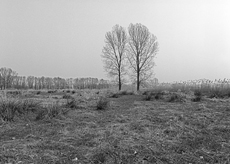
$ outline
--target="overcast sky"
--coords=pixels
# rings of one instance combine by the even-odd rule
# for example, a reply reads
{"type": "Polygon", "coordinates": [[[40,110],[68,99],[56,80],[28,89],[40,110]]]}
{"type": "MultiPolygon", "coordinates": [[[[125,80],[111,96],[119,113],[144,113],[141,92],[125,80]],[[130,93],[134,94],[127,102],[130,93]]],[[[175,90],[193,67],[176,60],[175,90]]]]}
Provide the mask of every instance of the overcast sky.
{"type": "Polygon", "coordinates": [[[12,68],[20,75],[29,75],[55,77],[57,76],[65,78],[74,77],[94,77],[107,79],[106,74],[103,69],[101,54],[104,43],[106,32],[111,31],[113,26],[118,24],[126,28],[132,23],[140,23],[144,25],[158,38],[159,46],[159,51],[155,59],[156,67],[154,67],[155,76],[162,82],[167,82],[185,80],[192,80],[204,78],[210,79],[221,78],[230,78],[230,0],[134,0],[31,0],[0,0],[0,67],[12,68]]]}

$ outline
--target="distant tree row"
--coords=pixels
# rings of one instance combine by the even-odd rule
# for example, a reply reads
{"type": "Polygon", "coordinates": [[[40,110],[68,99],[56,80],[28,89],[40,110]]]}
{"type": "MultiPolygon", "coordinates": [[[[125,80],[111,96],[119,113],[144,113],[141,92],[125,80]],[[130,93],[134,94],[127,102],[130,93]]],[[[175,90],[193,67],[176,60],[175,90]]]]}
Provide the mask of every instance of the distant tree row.
{"type": "Polygon", "coordinates": [[[94,78],[74,78],[76,79],[70,78],[66,79],[58,77],[50,78],[52,77],[39,77],[29,76],[27,77],[23,76],[19,76],[16,72],[9,68],[1,68],[0,71],[0,88],[3,89],[11,89],[9,88],[18,89],[98,89],[109,88],[110,83],[106,80],[94,78]]]}
{"type": "Polygon", "coordinates": [[[153,59],[158,51],[158,44],[157,39],[154,35],[150,33],[147,27],[141,24],[130,24],[128,28],[128,35],[124,27],[117,25],[114,26],[111,32],[107,32],[105,36],[105,45],[102,51],[102,56],[104,64],[104,68],[110,77],[115,77],[119,90],[121,90],[121,87],[125,80],[124,76],[128,74],[130,77],[131,81],[137,85],[137,90],[140,90],[140,85],[144,85],[147,81],[151,79],[153,74],[153,70],[152,69],[154,65],[153,59]]]}

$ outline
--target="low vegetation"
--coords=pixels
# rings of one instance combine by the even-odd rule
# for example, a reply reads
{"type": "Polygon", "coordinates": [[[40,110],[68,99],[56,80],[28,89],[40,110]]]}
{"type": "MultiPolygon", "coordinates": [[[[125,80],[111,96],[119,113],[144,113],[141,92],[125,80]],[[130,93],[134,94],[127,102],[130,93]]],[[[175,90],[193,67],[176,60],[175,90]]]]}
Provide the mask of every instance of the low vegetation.
{"type": "Polygon", "coordinates": [[[207,92],[202,90],[186,91],[172,91],[156,89],[144,91],[141,94],[128,91],[122,92],[115,92],[104,90],[75,90],[75,94],[68,93],[58,90],[52,94],[44,90],[39,94],[33,90],[17,95],[2,93],[0,104],[0,112],[1,116],[0,125],[0,163],[61,163],[104,164],[108,163],[117,164],[125,163],[126,164],[149,164],[153,163],[160,164],[186,164],[230,163],[230,147],[229,143],[230,129],[230,98],[226,96],[223,98],[218,97],[210,98],[207,92]],[[72,97],[63,97],[67,94],[72,97]],[[116,97],[110,96],[115,94],[119,96],[116,97]]]}
{"type": "Polygon", "coordinates": [[[108,99],[104,97],[100,97],[98,101],[97,102],[96,109],[99,110],[107,110],[109,107],[109,100],[108,99]]]}
{"type": "Polygon", "coordinates": [[[41,104],[39,101],[35,101],[30,99],[23,99],[16,97],[18,98],[5,96],[0,98],[0,114],[1,118],[5,121],[14,121],[15,116],[19,116],[26,115],[30,112],[34,113],[41,109],[41,104]]]}
{"type": "Polygon", "coordinates": [[[126,90],[117,92],[113,93],[110,93],[109,97],[112,98],[117,98],[124,95],[134,95],[134,92],[133,91],[129,91],[126,90]]]}

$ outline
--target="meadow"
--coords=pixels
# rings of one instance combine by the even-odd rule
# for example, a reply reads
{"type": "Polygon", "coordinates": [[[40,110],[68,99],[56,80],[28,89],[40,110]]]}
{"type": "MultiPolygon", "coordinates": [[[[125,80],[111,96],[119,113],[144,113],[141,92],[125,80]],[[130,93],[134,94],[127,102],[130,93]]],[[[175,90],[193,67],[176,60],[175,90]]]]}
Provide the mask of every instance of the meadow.
{"type": "Polygon", "coordinates": [[[224,164],[230,163],[230,87],[228,82],[222,82],[214,85],[210,82],[196,84],[190,83],[161,84],[150,89],[143,89],[138,92],[126,90],[120,92],[110,89],[92,89],[76,90],[72,89],[54,90],[5,90],[1,92],[0,107],[0,113],[1,117],[0,126],[0,163],[17,164],[42,164],[46,163],[55,164],[148,164],[224,164]]]}

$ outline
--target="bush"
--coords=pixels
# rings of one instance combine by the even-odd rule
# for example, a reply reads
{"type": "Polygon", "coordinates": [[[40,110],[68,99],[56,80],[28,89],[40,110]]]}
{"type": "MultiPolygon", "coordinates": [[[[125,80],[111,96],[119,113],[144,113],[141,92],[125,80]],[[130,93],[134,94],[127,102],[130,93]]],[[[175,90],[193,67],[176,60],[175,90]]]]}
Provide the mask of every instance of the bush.
{"type": "Polygon", "coordinates": [[[119,94],[118,93],[114,93],[108,97],[113,98],[118,98],[119,96],[119,94]]]}
{"type": "Polygon", "coordinates": [[[141,94],[143,95],[147,95],[151,92],[149,91],[145,91],[141,94]]]}
{"type": "Polygon", "coordinates": [[[36,101],[32,99],[26,99],[22,101],[20,109],[21,109],[21,113],[25,114],[26,113],[30,112],[34,113],[38,111],[38,110],[42,108],[41,103],[40,101],[36,101]]]}
{"type": "Polygon", "coordinates": [[[42,91],[37,91],[36,95],[37,94],[38,96],[41,92],[42,91]]]}
{"type": "Polygon", "coordinates": [[[145,94],[144,100],[149,101],[153,98],[152,97],[151,94],[147,94],[146,96],[145,94]]]}
{"type": "Polygon", "coordinates": [[[192,99],[193,102],[197,102],[201,101],[202,95],[201,91],[197,90],[194,91],[195,98],[192,99]]]}
{"type": "Polygon", "coordinates": [[[46,93],[56,93],[58,91],[56,90],[50,90],[46,93]]]}
{"type": "Polygon", "coordinates": [[[38,115],[36,116],[36,120],[41,120],[45,118],[50,119],[51,119],[63,114],[64,112],[64,110],[61,104],[60,106],[58,102],[56,102],[51,104],[50,104],[46,107],[39,111],[38,115]]]}
{"type": "Polygon", "coordinates": [[[191,100],[194,102],[198,102],[201,101],[201,97],[197,97],[197,96],[191,100]]]}
{"type": "Polygon", "coordinates": [[[51,90],[47,91],[47,93],[54,93],[52,92],[54,91],[51,90]]]}
{"type": "Polygon", "coordinates": [[[163,93],[162,92],[158,92],[154,94],[153,94],[155,99],[158,100],[163,98],[163,93]]]}
{"type": "Polygon", "coordinates": [[[72,94],[75,94],[77,92],[74,90],[73,89],[72,94]]]}
{"type": "Polygon", "coordinates": [[[96,105],[97,108],[95,109],[100,110],[104,110],[108,109],[109,105],[109,100],[108,99],[104,97],[100,97],[98,101],[97,102],[97,107],[96,105]]]}
{"type": "Polygon", "coordinates": [[[203,96],[202,95],[201,91],[197,90],[195,90],[194,93],[195,96],[199,97],[203,96]]]}
{"type": "Polygon", "coordinates": [[[63,95],[63,99],[72,99],[72,96],[68,94],[64,94],[66,95],[63,95]]]}
{"type": "Polygon", "coordinates": [[[58,103],[54,103],[56,104],[53,104],[49,106],[45,109],[47,109],[47,114],[48,118],[53,118],[61,114],[62,114],[62,108],[58,103]]]}
{"type": "Polygon", "coordinates": [[[112,98],[117,98],[123,95],[133,95],[135,94],[131,91],[120,91],[116,93],[112,93],[109,97],[112,98]]]}
{"type": "Polygon", "coordinates": [[[178,94],[174,93],[170,95],[168,102],[184,102],[183,96],[182,96],[178,94]]]}
{"type": "Polygon", "coordinates": [[[37,102],[31,99],[21,100],[23,99],[8,97],[2,97],[0,100],[0,114],[1,118],[5,121],[14,121],[14,117],[18,114],[19,115],[25,115],[29,113],[30,112],[35,112],[39,109],[41,108],[40,102],[37,102]]]}
{"type": "Polygon", "coordinates": [[[172,94],[169,99],[168,101],[171,102],[173,102],[179,99],[179,98],[176,94],[172,94]]]}
{"type": "Polygon", "coordinates": [[[7,91],[7,94],[14,96],[21,95],[22,94],[21,91],[15,90],[11,91],[7,91]]]}
{"type": "Polygon", "coordinates": [[[1,118],[5,121],[13,121],[14,118],[17,111],[19,110],[20,106],[20,101],[14,98],[10,98],[4,97],[5,98],[1,98],[0,103],[0,112],[1,118]]]}
{"type": "Polygon", "coordinates": [[[133,95],[135,94],[131,91],[129,91],[123,90],[125,91],[121,91],[117,94],[122,95],[133,95]]]}
{"type": "Polygon", "coordinates": [[[78,108],[78,106],[77,101],[73,98],[69,99],[67,99],[67,101],[65,105],[65,107],[70,108],[78,108]]]}
{"type": "Polygon", "coordinates": [[[228,97],[226,98],[230,97],[230,91],[226,89],[224,90],[219,89],[217,88],[218,89],[213,89],[210,91],[209,92],[207,97],[210,98],[223,98],[228,97]]]}
{"type": "Polygon", "coordinates": [[[157,99],[155,100],[163,99],[163,97],[164,93],[160,91],[155,92],[151,91],[150,93],[150,91],[145,95],[150,96],[151,96],[151,98],[157,99]]]}

